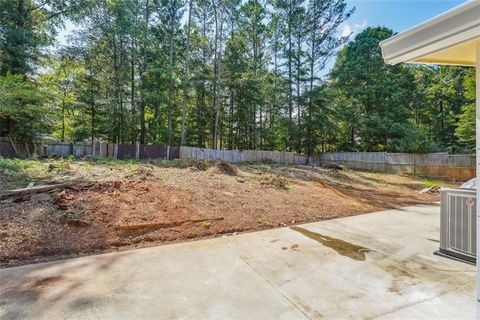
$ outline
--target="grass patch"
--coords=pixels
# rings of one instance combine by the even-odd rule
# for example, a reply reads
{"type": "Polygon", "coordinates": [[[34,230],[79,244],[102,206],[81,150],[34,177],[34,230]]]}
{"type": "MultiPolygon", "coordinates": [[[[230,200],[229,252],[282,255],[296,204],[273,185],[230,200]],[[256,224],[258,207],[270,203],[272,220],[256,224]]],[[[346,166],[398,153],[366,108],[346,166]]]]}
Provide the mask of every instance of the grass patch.
{"type": "Polygon", "coordinates": [[[109,165],[117,167],[118,166],[132,165],[136,165],[140,163],[140,162],[134,159],[123,159],[123,160],[107,158],[102,158],[94,157],[92,160],[93,163],[100,164],[109,165]]]}
{"type": "Polygon", "coordinates": [[[18,174],[24,174],[39,175],[47,173],[48,165],[50,163],[41,162],[37,160],[29,159],[11,159],[0,157],[0,168],[2,169],[11,171],[18,174]]]}
{"type": "Polygon", "coordinates": [[[439,186],[440,184],[436,181],[432,181],[428,180],[423,182],[423,186],[427,188],[432,187],[439,186]]]}
{"type": "MultiPolygon", "coordinates": [[[[40,161],[31,159],[9,159],[0,157],[0,168],[3,172],[5,176],[16,180],[21,185],[26,180],[42,180],[48,178],[50,175],[49,171],[49,167],[52,163],[51,161],[45,162],[40,161]]],[[[55,163],[61,161],[54,161],[55,163]]]]}
{"type": "Polygon", "coordinates": [[[199,170],[205,171],[206,170],[210,167],[214,165],[214,161],[204,160],[184,160],[177,159],[173,160],[162,160],[150,161],[150,163],[156,166],[167,168],[177,168],[182,169],[191,168],[195,168],[199,170]]]}
{"type": "Polygon", "coordinates": [[[35,181],[39,181],[47,179],[51,176],[52,172],[49,172],[50,161],[45,162],[32,159],[9,159],[0,157],[0,175],[1,179],[0,188],[11,189],[25,187],[30,182],[35,181]]]}
{"type": "Polygon", "coordinates": [[[438,180],[424,180],[422,184],[423,187],[425,188],[438,187],[436,186],[447,187],[452,187],[450,188],[456,187],[459,185],[454,183],[438,180]]]}

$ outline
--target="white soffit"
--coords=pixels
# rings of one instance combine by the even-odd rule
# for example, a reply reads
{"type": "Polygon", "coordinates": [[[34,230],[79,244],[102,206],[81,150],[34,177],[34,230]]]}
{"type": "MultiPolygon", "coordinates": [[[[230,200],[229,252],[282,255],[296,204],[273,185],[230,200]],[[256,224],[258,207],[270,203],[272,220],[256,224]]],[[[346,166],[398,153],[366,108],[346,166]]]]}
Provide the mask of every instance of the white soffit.
{"type": "Polygon", "coordinates": [[[390,64],[395,64],[403,62],[416,63],[449,64],[458,65],[475,65],[476,61],[476,48],[480,41],[480,0],[471,0],[436,17],[381,42],[382,53],[385,61],[390,64]]]}

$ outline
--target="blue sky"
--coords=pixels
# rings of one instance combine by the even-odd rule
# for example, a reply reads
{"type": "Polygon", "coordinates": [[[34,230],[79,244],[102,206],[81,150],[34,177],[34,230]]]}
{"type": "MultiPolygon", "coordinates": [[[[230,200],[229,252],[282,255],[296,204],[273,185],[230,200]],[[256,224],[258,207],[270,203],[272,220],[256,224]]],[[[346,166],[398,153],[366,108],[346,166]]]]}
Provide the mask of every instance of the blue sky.
{"type": "Polygon", "coordinates": [[[349,29],[356,33],[367,26],[385,26],[390,28],[397,32],[403,31],[415,25],[440,14],[467,1],[462,1],[456,0],[347,0],[350,7],[356,7],[356,11],[352,17],[345,24],[343,28],[349,29]]]}
{"type": "MultiPolygon", "coordinates": [[[[356,9],[355,14],[340,27],[340,34],[352,34],[351,39],[358,33],[368,26],[384,26],[389,28],[396,32],[404,31],[424,21],[434,17],[467,1],[465,0],[346,0],[350,8],[355,7],[356,9]]],[[[326,68],[320,72],[320,76],[324,76],[328,74],[336,59],[332,58],[327,64],[326,68]]]]}

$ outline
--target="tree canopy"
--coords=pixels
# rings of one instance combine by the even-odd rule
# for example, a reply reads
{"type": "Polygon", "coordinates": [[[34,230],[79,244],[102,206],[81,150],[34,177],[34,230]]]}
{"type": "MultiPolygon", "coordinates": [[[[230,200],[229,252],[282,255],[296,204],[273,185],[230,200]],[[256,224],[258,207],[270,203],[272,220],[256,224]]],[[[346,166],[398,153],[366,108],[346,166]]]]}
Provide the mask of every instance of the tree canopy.
{"type": "Polygon", "coordinates": [[[353,38],[341,33],[340,27],[356,11],[343,0],[138,0],[64,1],[0,0],[0,135],[31,139],[46,138],[73,141],[96,139],[120,143],[162,143],[214,148],[292,150],[309,154],[341,150],[411,152],[437,151],[470,152],[474,146],[474,76],[469,68],[401,65],[389,66],[383,62],[378,42],[393,35],[393,31],[385,27],[368,27],[353,38]],[[75,31],[64,43],[55,42],[55,36],[64,24],[74,25],[75,31]],[[332,60],[334,66],[327,72],[332,60]]]}

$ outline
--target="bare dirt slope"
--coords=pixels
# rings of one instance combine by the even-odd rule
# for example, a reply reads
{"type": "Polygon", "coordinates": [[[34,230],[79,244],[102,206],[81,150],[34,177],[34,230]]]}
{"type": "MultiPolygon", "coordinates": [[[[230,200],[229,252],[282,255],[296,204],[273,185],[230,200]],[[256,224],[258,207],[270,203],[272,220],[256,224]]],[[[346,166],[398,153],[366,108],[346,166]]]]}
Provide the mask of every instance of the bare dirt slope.
{"type": "MultiPolygon", "coordinates": [[[[170,167],[146,163],[115,163],[99,164],[81,161],[58,165],[45,164],[48,168],[41,180],[78,179],[78,183],[46,192],[0,198],[0,265],[6,266],[109,251],[155,245],[174,241],[222,235],[353,215],[402,206],[438,201],[438,196],[419,193],[425,182],[416,178],[391,174],[379,174],[317,168],[305,166],[249,165],[232,166],[225,164],[215,166],[197,162],[181,165],[186,168],[170,167]]],[[[10,170],[8,174],[0,173],[0,186],[15,187],[15,173],[10,170]]]]}

